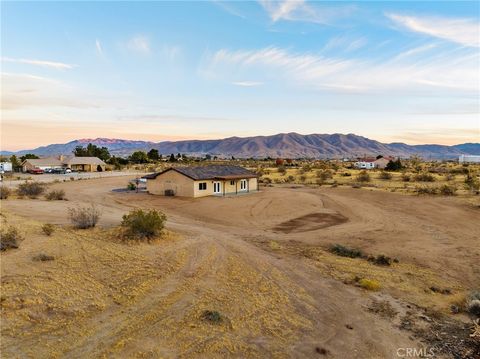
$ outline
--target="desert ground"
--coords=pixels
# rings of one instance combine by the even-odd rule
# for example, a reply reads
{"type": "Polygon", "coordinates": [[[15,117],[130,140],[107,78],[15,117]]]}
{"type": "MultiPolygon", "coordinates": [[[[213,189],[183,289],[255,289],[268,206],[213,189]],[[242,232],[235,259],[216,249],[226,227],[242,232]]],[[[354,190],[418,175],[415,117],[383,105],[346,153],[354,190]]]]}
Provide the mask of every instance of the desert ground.
{"type": "Polygon", "coordinates": [[[314,187],[285,184],[261,188],[261,192],[235,197],[214,197],[198,199],[163,197],[123,190],[131,177],[123,176],[50,184],[50,189],[64,189],[67,201],[10,198],[1,201],[2,225],[15,225],[25,236],[19,247],[1,254],[1,350],[3,358],[322,358],[399,358],[399,348],[434,348],[435,358],[475,358],[480,352],[478,337],[472,337],[472,321],[465,313],[451,314],[451,306],[480,284],[480,209],[454,197],[422,197],[369,189],[314,187]],[[126,243],[118,238],[117,231],[123,215],[135,208],[158,209],[167,215],[167,231],[163,237],[149,243],[126,243]],[[97,229],[73,230],[67,215],[68,207],[94,204],[103,212],[97,229]],[[383,254],[396,260],[389,266],[380,266],[361,258],[339,257],[328,250],[333,243],[356,248],[372,256],[383,254]],[[202,320],[204,310],[218,311],[224,319],[220,324],[202,320]],[[380,289],[372,291],[357,286],[360,277],[380,283],[380,289]],[[58,225],[52,236],[43,235],[40,227],[45,223],[58,225]],[[32,257],[41,253],[54,256],[55,260],[45,262],[33,261],[32,257]]]}

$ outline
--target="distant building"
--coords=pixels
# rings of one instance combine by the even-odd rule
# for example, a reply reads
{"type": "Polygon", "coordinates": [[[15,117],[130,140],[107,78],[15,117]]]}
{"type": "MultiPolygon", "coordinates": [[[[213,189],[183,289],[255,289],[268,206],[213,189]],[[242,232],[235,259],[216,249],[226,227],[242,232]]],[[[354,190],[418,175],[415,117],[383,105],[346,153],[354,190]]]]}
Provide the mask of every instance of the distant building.
{"type": "Polygon", "coordinates": [[[460,155],[459,158],[459,163],[480,163],[480,156],[478,155],[460,155]]]}
{"type": "Polygon", "coordinates": [[[147,180],[147,191],[152,194],[170,196],[192,197],[217,196],[246,193],[258,190],[258,184],[257,179],[258,175],[240,166],[226,165],[209,165],[207,166],[173,167],[160,172],[145,176],[147,180]]]}
{"type": "Polygon", "coordinates": [[[377,159],[374,161],[375,167],[375,168],[384,169],[390,161],[394,161],[395,159],[392,157],[388,157],[389,156],[385,157],[381,157],[377,159]]]}
{"type": "Polygon", "coordinates": [[[105,171],[106,163],[97,157],[87,157],[61,156],[55,157],[48,157],[36,159],[27,159],[21,163],[23,173],[35,169],[42,169],[40,170],[69,168],[74,171],[91,172],[97,172],[105,171]]]}
{"type": "Polygon", "coordinates": [[[373,169],[375,168],[375,164],[376,158],[363,158],[354,163],[354,167],[358,169],[373,169]]]}

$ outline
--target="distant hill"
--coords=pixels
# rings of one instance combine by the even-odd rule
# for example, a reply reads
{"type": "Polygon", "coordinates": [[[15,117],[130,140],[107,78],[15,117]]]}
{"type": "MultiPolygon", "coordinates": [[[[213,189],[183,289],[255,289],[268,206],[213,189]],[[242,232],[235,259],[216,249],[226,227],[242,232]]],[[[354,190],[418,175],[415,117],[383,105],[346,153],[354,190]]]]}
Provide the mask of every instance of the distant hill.
{"type": "Polygon", "coordinates": [[[15,152],[1,152],[5,155],[12,154],[22,155],[26,153],[34,153],[41,156],[64,154],[71,154],[75,147],[80,145],[85,146],[89,143],[107,147],[112,154],[126,156],[137,150],[147,151],[153,148],[158,149],[161,154],[179,153],[195,155],[203,155],[208,154],[220,156],[234,156],[240,158],[254,157],[258,158],[269,157],[299,158],[303,157],[314,158],[333,158],[372,155],[388,155],[406,157],[413,155],[418,155],[425,158],[436,159],[457,157],[461,154],[480,155],[480,143],[468,143],[451,146],[430,144],[426,145],[409,145],[402,143],[394,143],[386,144],[360,136],[352,134],[315,134],[303,135],[296,133],[283,133],[270,136],[236,137],[214,140],[196,140],[153,142],[103,138],[75,140],[64,144],[53,144],[32,149],[15,152]]]}

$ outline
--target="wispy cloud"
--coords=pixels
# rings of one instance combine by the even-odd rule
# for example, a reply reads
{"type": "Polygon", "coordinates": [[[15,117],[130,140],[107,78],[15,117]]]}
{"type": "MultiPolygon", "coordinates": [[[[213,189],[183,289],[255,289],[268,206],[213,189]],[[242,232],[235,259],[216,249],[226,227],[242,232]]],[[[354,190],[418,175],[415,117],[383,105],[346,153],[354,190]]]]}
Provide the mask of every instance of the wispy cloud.
{"type": "Polygon", "coordinates": [[[345,52],[355,51],[367,45],[368,41],[365,37],[360,37],[352,38],[348,36],[336,36],[329,40],[323,49],[324,51],[335,50],[341,50],[345,52]]]}
{"type": "Polygon", "coordinates": [[[4,62],[19,63],[31,65],[44,67],[51,68],[59,70],[67,70],[72,69],[77,66],[76,65],[68,64],[59,62],[47,61],[32,59],[25,59],[21,58],[19,59],[6,57],[3,57],[0,59],[4,62]]]}
{"type": "Polygon", "coordinates": [[[104,53],[102,45],[100,41],[101,40],[96,39],[95,43],[96,49],[98,55],[103,57],[104,55],[104,53]]]}
{"type": "Polygon", "coordinates": [[[140,53],[146,54],[150,53],[151,49],[150,42],[148,38],[146,36],[142,35],[137,35],[130,39],[127,43],[127,48],[132,51],[140,53]]]}
{"type": "Polygon", "coordinates": [[[233,6],[231,2],[215,0],[213,0],[212,3],[218,6],[228,13],[235,16],[245,19],[247,17],[244,15],[238,10],[233,6]]]}
{"type": "Polygon", "coordinates": [[[205,73],[213,78],[219,78],[233,82],[239,78],[255,77],[259,81],[266,81],[279,84],[301,86],[320,90],[325,89],[352,92],[395,91],[461,91],[471,93],[477,93],[479,89],[478,83],[480,54],[474,53],[469,49],[461,49],[456,52],[451,50],[428,56],[419,61],[414,57],[412,61],[408,55],[427,50],[430,46],[424,45],[428,47],[411,49],[383,61],[373,60],[357,60],[353,59],[328,57],[313,53],[295,53],[283,48],[271,47],[258,50],[245,50],[231,51],[223,49],[213,53],[205,67],[205,73]]]}
{"type": "Polygon", "coordinates": [[[282,1],[268,0],[259,0],[259,2],[273,22],[276,22],[280,20],[309,22],[321,24],[330,24],[333,19],[350,15],[355,9],[355,7],[350,5],[332,6],[322,6],[317,3],[311,5],[303,0],[286,0],[282,1]]]}
{"type": "Polygon", "coordinates": [[[398,25],[411,31],[421,33],[460,44],[465,46],[476,47],[480,47],[480,22],[472,19],[464,18],[429,17],[411,16],[389,13],[385,15],[398,25]]]}
{"type": "Polygon", "coordinates": [[[175,61],[179,56],[181,54],[181,50],[180,46],[164,45],[162,48],[162,53],[167,59],[171,61],[175,61]]]}
{"type": "Polygon", "coordinates": [[[263,85],[263,82],[255,81],[235,81],[237,82],[232,82],[233,85],[244,87],[254,87],[263,85]]]}

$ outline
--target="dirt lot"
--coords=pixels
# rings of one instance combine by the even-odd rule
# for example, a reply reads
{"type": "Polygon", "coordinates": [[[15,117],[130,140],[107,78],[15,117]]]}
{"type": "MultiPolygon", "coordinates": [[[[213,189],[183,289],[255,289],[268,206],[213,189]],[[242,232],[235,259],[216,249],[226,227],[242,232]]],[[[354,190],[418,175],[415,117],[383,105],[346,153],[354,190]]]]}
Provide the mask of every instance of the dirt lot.
{"type": "MultiPolygon", "coordinates": [[[[433,344],[420,334],[423,327],[446,320],[455,320],[456,336],[468,342],[469,331],[461,332],[459,322],[468,326],[469,320],[464,314],[450,315],[449,308],[456,298],[477,287],[480,276],[480,248],[478,241],[480,211],[453,198],[407,196],[395,193],[346,188],[267,188],[258,193],[236,197],[191,199],[157,197],[144,193],[112,191],[126,186],[129,177],[114,177],[54,184],[49,187],[65,190],[68,201],[10,199],[1,201],[3,220],[20,228],[26,235],[18,250],[11,250],[1,255],[2,291],[2,357],[60,357],[64,358],[119,357],[157,358],[198,357],[258,357],[397,358],[397,348],[427,348],[433,344]],[[136,207],[160,209],[167,214],[169,231],[165,238],[149,244],[127,245],[116,238],[116,228],[123,214],[136,207]],[[103,212],[99,228],[85,231],[70,229],[66,212],[69,207],[94,202],[103,212]],[[355,247],[370,255],[384,254],[399,260],[390,266],[377,266],[363,259],[338,257],[327,250],[334,243],[355,247]],[[381,289],[375,293],[355,286],[355,276],[379,281],[381,289]],[[216,310],[222,314],[223,322],[213,324],[201,319],[204,310],[216,310]],[[61,225],[51,237],[43,235],[40,228],[46,222],[61,225]],[[40,253],[54,255],[55,261],[34,262],[31,257],[40,253]],[[448,289],[450,294],[435,293],[430,287],[448,289]]],[[[465,357],[474,357],[474,343],[464,349],[455,341],[452,348],[465,357]]],[[[451,352],[435,348],[437,357],[452,357],[451,352]]]]}

